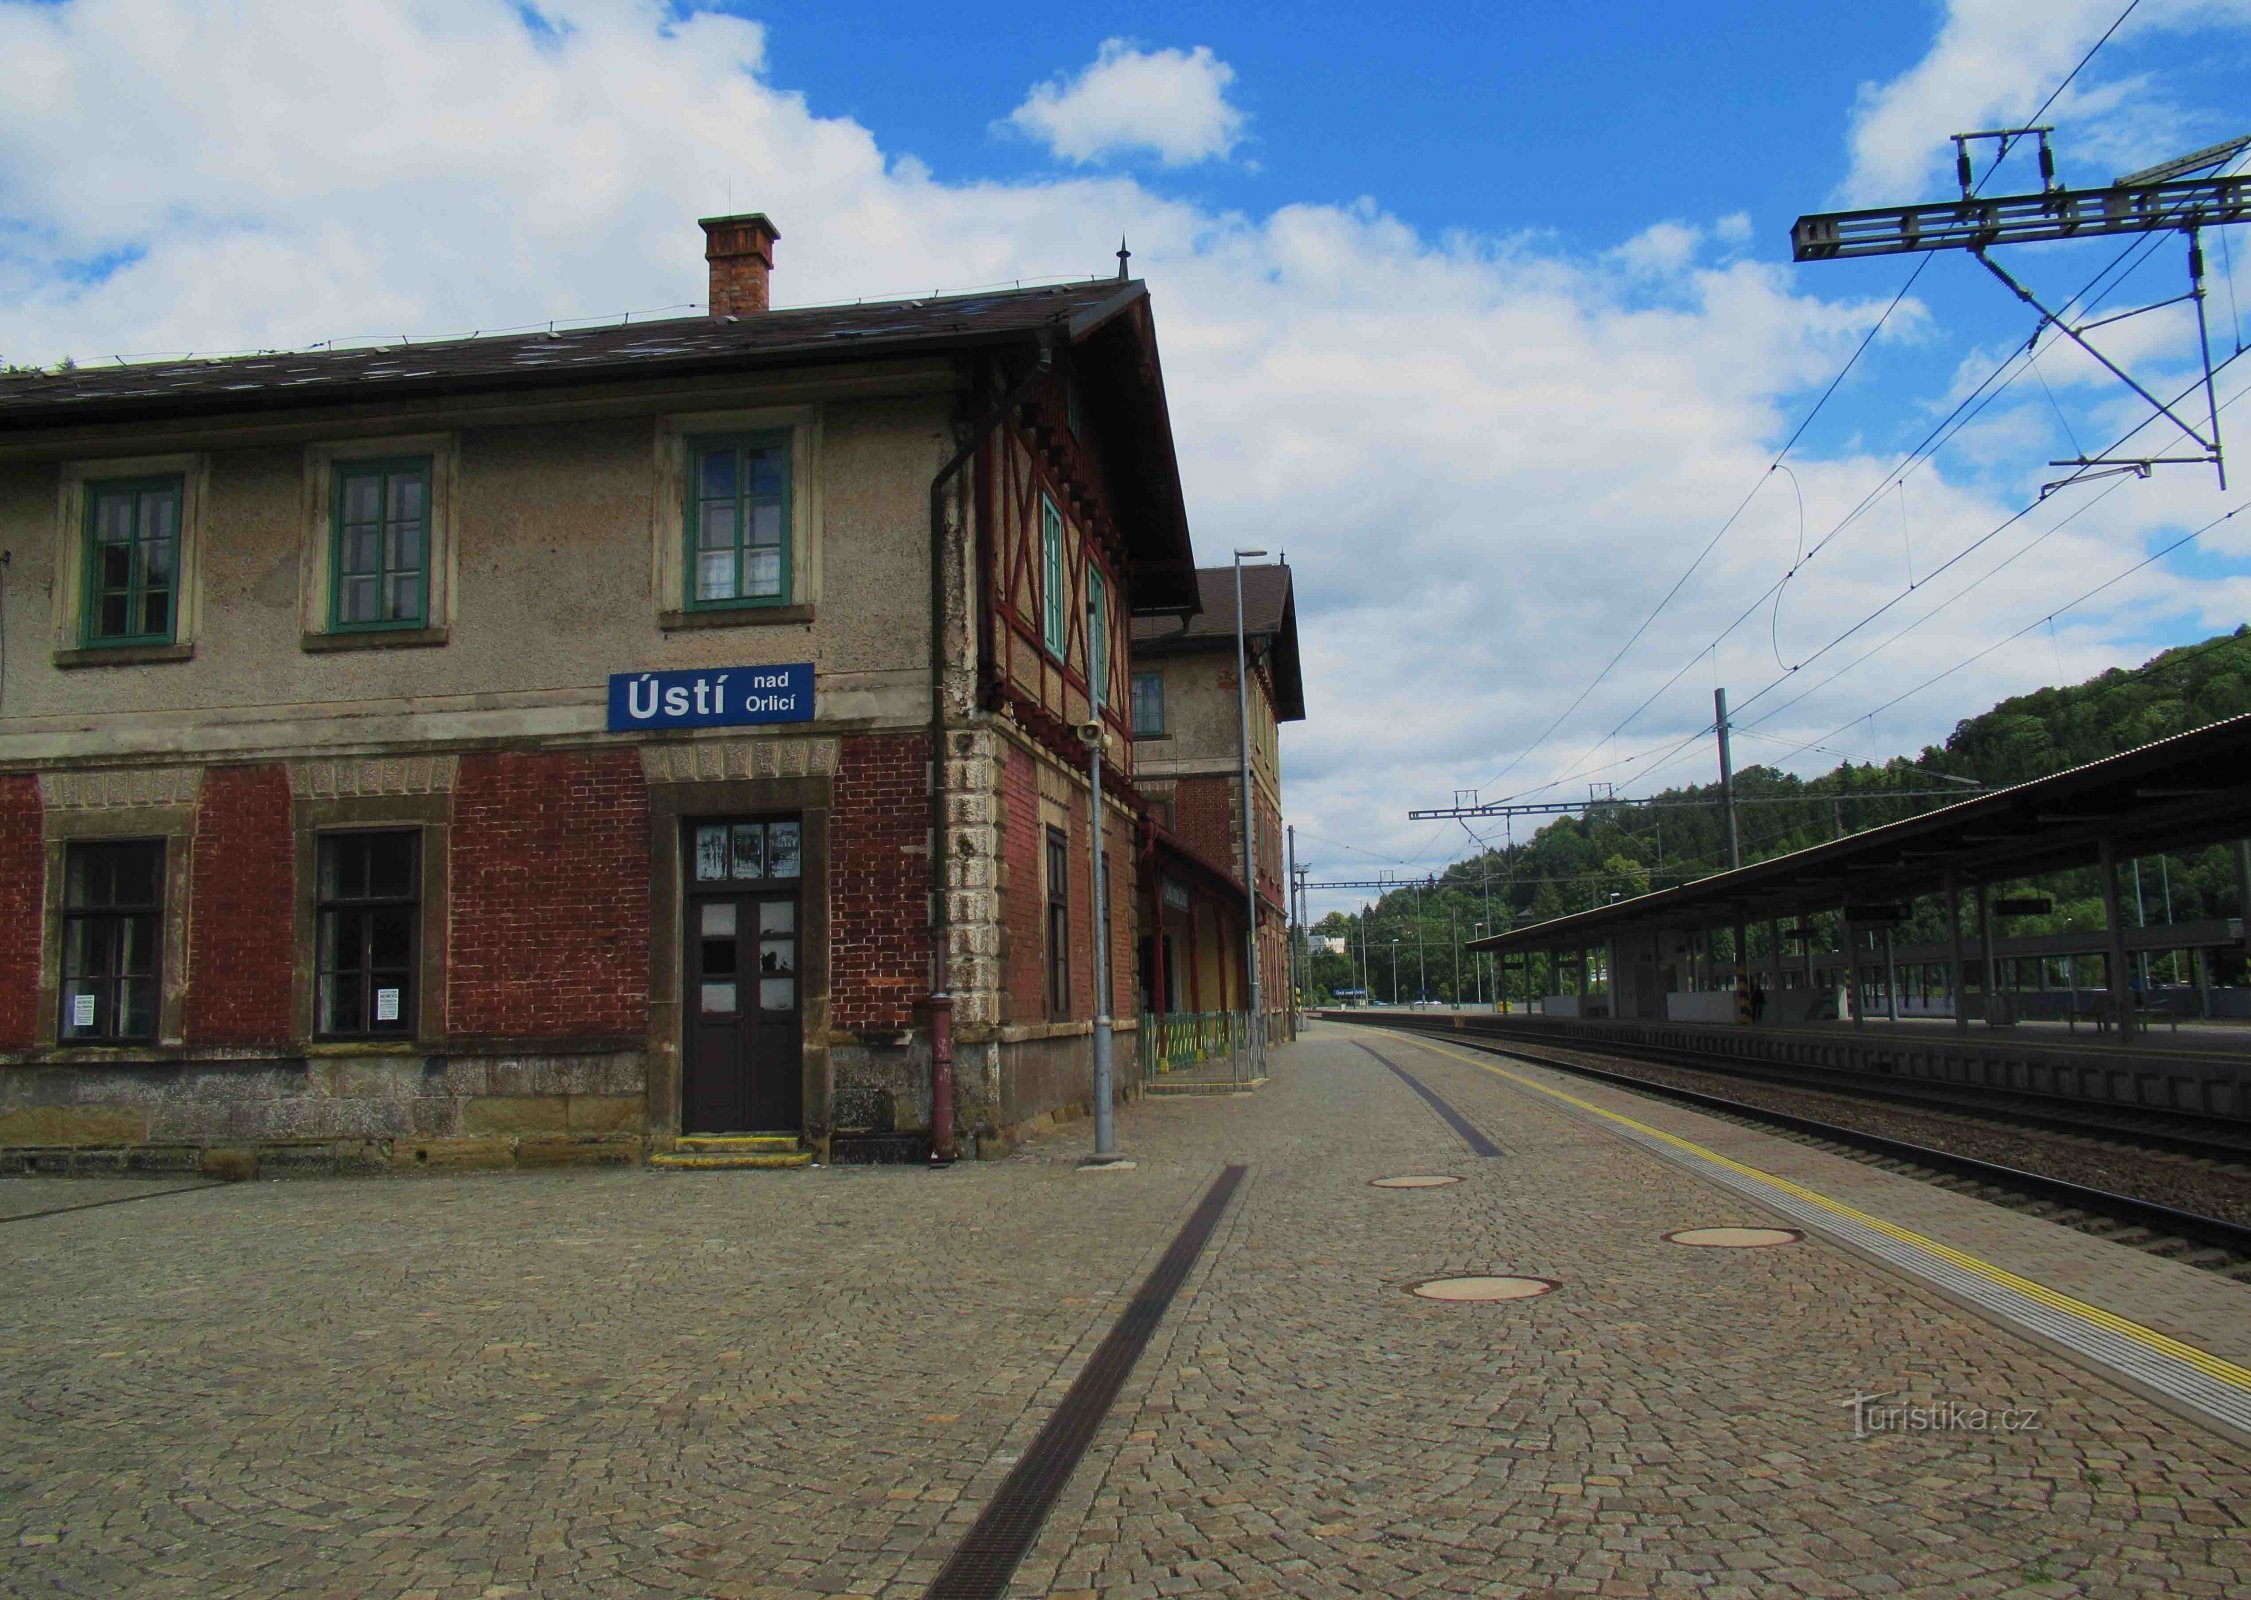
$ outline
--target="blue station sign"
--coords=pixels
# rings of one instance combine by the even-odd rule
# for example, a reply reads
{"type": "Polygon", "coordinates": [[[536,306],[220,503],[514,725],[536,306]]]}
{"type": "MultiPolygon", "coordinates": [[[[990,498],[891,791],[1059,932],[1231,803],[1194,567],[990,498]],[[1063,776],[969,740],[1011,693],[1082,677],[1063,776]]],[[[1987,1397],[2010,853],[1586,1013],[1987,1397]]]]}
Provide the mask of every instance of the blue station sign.
{"type": "Polygon", "coordinates": [[[811,662],[777,665],[612,674],[609,679],[608,728],[612,732],[806,722],[814,717],[814,667],[811,662]]]}

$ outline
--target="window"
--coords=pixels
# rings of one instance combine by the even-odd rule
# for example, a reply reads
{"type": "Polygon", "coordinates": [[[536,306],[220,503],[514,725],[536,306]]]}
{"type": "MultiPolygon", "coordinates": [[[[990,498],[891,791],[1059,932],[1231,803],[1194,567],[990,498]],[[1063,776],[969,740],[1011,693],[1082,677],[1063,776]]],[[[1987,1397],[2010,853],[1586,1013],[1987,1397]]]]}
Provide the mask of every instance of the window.
{"type": "Polygon", "coordinates": [[[420,909],[420,836],[416,830],[324,834],[318,842],[316,1034],[326,1038],[412,1038],[415,1028],[420,909]]]}
{"type": "Polygon", "coordinates": [[[1067,646],[1063,543],[1064,529],[1062,514],[1052,499],[1042,494],[1043,635],[1047,651],[1061,659],[1067,646]]]}
{"type": "Polygon", "coordinates": [[[1132,731],[1136,737],[1159,737],[1165,735],[1164,694],[1164,679],[1160,671],[1133,674],[1131,682],[1131,703],[1132,731]]]}
{"type": "Polygon", "coordinates": [[[331,499],[333,531],[330,566],[330,627],[336,631],[424,628],[429,616],[432,461],[428,456],[389,460],[352,460],[335,465],[331,499]]]}
{"type": "Polygon", "coordinates": [[[1087,577],[1089,622],[1088,645],[1089,661],[1088,680],[1092,702],[1097,709],[1105,708],[1107,704],[1109,662],[1106,582],[1101,572],[1090,564],[1087,577]]]}
{"type": "Polygon", "coordinates": [[[183,496],[183,478],[174,476],[87,482],[84,493],[85,510],[82,644],[90,646],[172,643],[175,639],[183,496]]]}
{"type": "Polygon", "coordinates": [[[790,599],[790,446],[787,432],[694,438],[687,441],[686,482],[686,520],[688,593],[690,608],[783,604],[790,599]]]}
{"type": "Polygon", "coordinates": [[[1051,1019],[1060,1020],[1068,1017],[1070,1004],[1068,973],[1069,924],[1067,891],[1068,851],[1065,836],[1060,830],[1050,827],[1047,833],[1047,918],[1046,935],[1047,979],[1046,983],[1048,1012],[1051,1019]]]}
{"type": "Polygon", "coordinates": [[[63,1042],[122,1042],[154,1039],[157,1029],[164,843],[155,841],[73,844],[67,847],[62,925],[61,1010],[57,1037],[63,1042]]]}

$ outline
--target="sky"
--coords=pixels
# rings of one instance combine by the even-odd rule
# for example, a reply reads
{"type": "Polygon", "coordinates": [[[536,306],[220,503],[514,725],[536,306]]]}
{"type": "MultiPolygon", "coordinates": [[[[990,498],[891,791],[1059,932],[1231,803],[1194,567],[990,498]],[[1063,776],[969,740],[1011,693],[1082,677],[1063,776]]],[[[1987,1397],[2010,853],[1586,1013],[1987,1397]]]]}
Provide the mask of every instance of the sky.
{"type": "MultiPolygon", "coordinates": [[[[788,306],[1112,273],[1121,234],[1151,290],[1194,537],[1207,564],[1240,545],[1285,550],[1295,570],[1309,718],[1285,732],[1286,807],[1314,881],[1424,875],[1477,847],[1464,825],[1409,822],[1409,807],[1710,781],[1713,688],[1735,703],[1737,759],[1806,771],[1918,749],[2006,694],[2095,673],[2244,622],[2251,599],[2251,510],[2251,467],[2170,466],[2039,493],[2066,454],[2184,452],[2177,427],[2051,330],[1967,255],[1791,265],[1789,223],[1801,212],[1949,197],[1953,132],[2021,123],[2049,99],[2061,180],[2084,186],[2251,129],[2251,0],[2144,0],[2072,77],[2126,0],[1530,5],[1132,7],[1106,11],[591,0],[0,0],[0,359],[39,363],[386,340],[695,309],[705,286],[696,216],[758,208],[780,226],[774,300],[788,306]]],[[[2081,316],[2172,300],[2188,288],[2185,244],[2023,245],[1995,257],[2052,307],[2093,282],[2081,316]]],[[[2167,400],[2200,376],[2193,308],[2179,303],[2092,334],[2107,355],[2167,400]]],[[[2208,237],[2206,310],[2216,363],[2240,349],[2251,290],[2251,232],[2208,237]]],[[[2024,148],[1981,180],[1990,195],[2039,186],[2024,148]]],[[[2251,386],[2251,360],[2218,374],[2221,406],[2251,386]]],[[[2221,433],[2251,439],[2248,405],[2221,410],[2221,433]]],[[[1315,915],[1362,896],[1317,894],[1315,915]]]]}

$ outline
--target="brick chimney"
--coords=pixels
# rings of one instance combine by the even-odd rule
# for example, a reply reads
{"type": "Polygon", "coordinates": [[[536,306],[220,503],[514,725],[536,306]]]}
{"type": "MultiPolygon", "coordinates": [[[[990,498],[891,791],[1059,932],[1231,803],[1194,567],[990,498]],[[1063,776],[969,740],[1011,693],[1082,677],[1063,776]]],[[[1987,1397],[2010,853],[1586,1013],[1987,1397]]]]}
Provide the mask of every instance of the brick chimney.
{"type": "Polygon", "coordinates": [[[700,224],[706,234],[706,258],[709,269],[709,313],[715,317],[736,317],[765,312],[769,304],[769,277],[773,264],[773,248],[780,234],[762,212],[701,219],[700,224]]]}

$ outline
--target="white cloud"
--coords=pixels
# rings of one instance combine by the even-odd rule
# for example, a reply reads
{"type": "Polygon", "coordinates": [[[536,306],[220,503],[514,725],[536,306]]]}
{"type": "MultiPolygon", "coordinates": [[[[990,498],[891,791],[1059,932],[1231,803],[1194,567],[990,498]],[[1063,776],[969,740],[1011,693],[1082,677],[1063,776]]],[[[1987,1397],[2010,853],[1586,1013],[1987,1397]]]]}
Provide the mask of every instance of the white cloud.
{"type": "MultiPolygon", "coordinates": [[[[1177,203],[1123,176],[948,184],[887,154],[875,134],[767,81],[762,30],[722,15],[675,20],[661,0],[552,0],[538,35],[502,0],[373,6],[78,0],[52,7],[0,7],[12,93],[0,99],[0,353],[14,359],[303,345],[331,336],[453,333],[692,302],[703,292],[699,215],[764,208],[782,227],[776,299],[801,304],[1106,269],[1122,227],[1152,288],[1191,516],[1206,557],[1241,543],[1285,549],[1297,570],[1311,721],[1286,733],[1291,819],[1327,873],[1422,855],[1424,871],[1467,845],[1460,829],[1406,824],[1403,811],[1492,777],[1568,703],[1762,473],[1810,386],[1827,382],[1882,303],[1821,299],[1829,283],[1749,260],[1706,264],[1653,229],[1640,276],[1541,236],[1429,238],[1369,201],[1234,215],[1177,203]]],[[[2006,498],[1933,467],[1852,529],[1705,661],[1694,655],[1885,475],[1889,458],[1849,450],[1791,457],[1806,506],[1775,476],[1648,640],[1506,787],[1638,775],[1635,752],[1687,741],[1657,782],[1706,777],[1711,686],[1725,682],[1763,734],[1814,737],[2118,571],[2156,534],[2213,516],[2211,476],[2183,469],[2117,490],[2057,532],[2087,496],[2074,490],[1935,582],[1931,570],[2008,514],[2006,498]],[[2035,551],[1858,672],[1761,722],[1830,670],[2043,532],[2035,551]],[[1886,622],[1756,701],[1759,688],[1904,586],[1911,564],[1924,586],[1886,622]],[[1598,740],[1684,660],[1692,668],[1610,747],[1598,740]]],[[[2154,617],[2201,614],[2226,590],[2150,568],[2045,639],[2014,646],[1877,720],[1885,750],[1933,739],[1999,694],[2133,658],[2154,617]]]]}
{"type": "Polygon", "coordinates": [[[1095,61],[1074,77],[1036,84],[1005,125],[1046,145],[1055,156],[1081,166],[1139,153],[1154,154],[1166,166],[1180,166],[1230,155],[1242,136],[1246,116],[1226,97],[1236,72],[1207,48],[1140,50],[1122,38],[1104,40],[1095,61]]]}
{"type": "MultiPolygon", "coordinates": [[[[1953,133],[2020,124],[2038,107],[2120,15],[2120,0],[1949,0],[1944,21],[1931,49],[1911,69],[1890,81],[1861,85],[1850,132],[1851,170],[1840,187],[1840,201],[1851,206],[1940,199],[1953,191],[1953,133]]],[[[2078,184],[2098,184],[2136,165],[2182,153],[2197,143],[2198,122],[2166,99],[2160,80],[2145,75],[2119,79],[2100,54],[2043,117],[2056,125],[2062,177],[2078,184]]],[[[2251,26],[2251,0],[2176,0],[2168,5],[2139,8],[2106,47],[2114,60],[2139,34],[2161,29],[2251,26]]],[[[2020,181],[1987,192],[2017,192],[2038,187],[2028,148],[2016,169],[2020,181]]],[[[1990,140],[1972,151],[1982,176],[1996,148],[1990,140]]]]}

